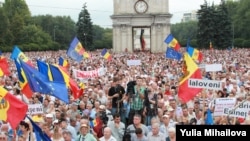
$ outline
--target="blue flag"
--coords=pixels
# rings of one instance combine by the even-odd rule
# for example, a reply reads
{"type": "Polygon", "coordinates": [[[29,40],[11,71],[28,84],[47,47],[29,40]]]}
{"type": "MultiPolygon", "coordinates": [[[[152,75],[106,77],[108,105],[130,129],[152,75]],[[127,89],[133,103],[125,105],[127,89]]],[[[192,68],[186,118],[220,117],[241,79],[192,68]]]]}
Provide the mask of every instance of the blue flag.
{"type": "Polygon", "coordinates": [[[21,67],[22,65],[23,70],[25,73],[29,84],[31,89],[34,91],[32,92],[39,92],[43,94],[48,94],[53,96],[65,102],[65,103],[69,103],[68,95],[68,91],[66,87],[66,84],[62,82],[53,82],[49,81],[47,77],[34,68],[33,68],[27,64],[23,62],[21,62],[21,67]]]}
{"type": "Polygon", "coordinates": [[[207,115],[205,122],[206,125],[213,125],[213,119],[212,114],[210,109],[208,109],[207,112],[206,117],[207,115]]]}
{"type": "Polygon", "coordinates": [[[19,46],[14,46],[13,51],[12,49],[12,53],[10,57],[10,58],[14,60],[14,59],[18,59],[19,55],[23,52],[17,47],[19,46]]]}
{"type": "Polygon", "coordinates": [[[67,55],[76,61],[79,62],[83,59],[83,55],[84,49],[81,43],[80,42],[77,38],[76,36],[71,43],[69,48],[67,52],[67,55]]]}
{"type": "Polygon", "coordinates": [[[39,126],[35,123],[34,122],[30,117],[26,116],[30,121],[34,130],[36,138],[36,141],[51,141],[51,140],[47,134],[43,132],[39,126]]]}
{"type": "Polygon", "coordinates": [[[169,48],[168,46],[166,53],[166,58],[175,59],[179,61],[181,60],[182,56],[183,55],[172,48],[169,48]]]}
{"type": "Polygon", "coordinates": [[[37,60],[37,63],[39,72],[40,72],[49,78],[50,81],[57,82],[63,82],[64,84],[65,80],[64,77],[62,73],[57,66],[56,66],[49,64],[46,63],[42,61],[37,60]]]}
{"type": "Polygon", "coordinates": [[[45,75],[46,78],[51,81],[53,80],[50,72],[49,66],[50,65],[42,61],[38,60],[37,59],[37,63],[38,71],[45,75]]]}

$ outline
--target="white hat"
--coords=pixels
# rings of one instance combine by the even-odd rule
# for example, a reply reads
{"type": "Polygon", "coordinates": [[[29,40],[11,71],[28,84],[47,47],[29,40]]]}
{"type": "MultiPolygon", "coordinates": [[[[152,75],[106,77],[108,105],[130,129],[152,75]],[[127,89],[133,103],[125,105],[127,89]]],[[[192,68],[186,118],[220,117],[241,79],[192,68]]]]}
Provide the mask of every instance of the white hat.
{"type": "Polygon", "coordinates": [[[170,108],[169,106],[167,110],[170,111],[174,111],[174,110],[170,105],[170,108]]]}
{"type": "Polygon", "coordinates": [[[59,123],[59,120],[57,119],[53,121],[53,124],[55,124],[59,123]]]}
{"type": "Polygon", "coordinates": [[[163,115],[163,119],[164,117],[169,118],[169,115],[165,115],[167,114],[163,115]]]}
{"type": "Polygon", "coordinates": [[[46,118],[53,118],[53,115],[51,114],[46,114],[46,118]]]}

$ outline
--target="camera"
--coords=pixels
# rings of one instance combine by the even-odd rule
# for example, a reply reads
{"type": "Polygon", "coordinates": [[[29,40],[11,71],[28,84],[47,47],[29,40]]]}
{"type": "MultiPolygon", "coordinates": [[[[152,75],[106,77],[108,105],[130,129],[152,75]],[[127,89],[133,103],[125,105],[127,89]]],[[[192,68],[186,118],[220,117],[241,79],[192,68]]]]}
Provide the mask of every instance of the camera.
{"type": "Polygon", "coordinates": [[[104,111],[100,112],[100,116],[99,114],[101,121],[102,119],[103,124],[106,125],[107,125],[109,118],[108,119],[106,111],[104,111]]]}
{"type": "Polygon", "coordinates": [[[127,131],[126,129],[123,137],[123,141],[131,141],[131,133],[135,133],[135,130],[133,130],[127,129],[127,131]]]}
{"type": "Polygon", "coordinates": [[[129,95],[131,98],[133,94],[135,94],[134,86],[137,85],[136,81],[131,81],[127,83],[127,90],[126,90],[128,95],[129,95]]]}

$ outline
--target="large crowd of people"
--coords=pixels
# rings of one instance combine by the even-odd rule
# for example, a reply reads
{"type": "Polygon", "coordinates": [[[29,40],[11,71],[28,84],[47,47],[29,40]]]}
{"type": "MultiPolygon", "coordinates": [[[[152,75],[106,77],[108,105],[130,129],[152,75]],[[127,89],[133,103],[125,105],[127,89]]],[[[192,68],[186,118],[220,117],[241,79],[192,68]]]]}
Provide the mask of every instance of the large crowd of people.
{"type": "MultiPolygon", "coordinates": [[[[61,57],[68,60],[69,64],[69,72],[71,72],[71,76],[76,82],[85,84],[84,91],[79,99],[74,99],[69,89],[69,105],[52,96],[36,92],[29,98],[22,94],[18,85],[18,76],[14,61],[9,59],[9,68],[12,74],[8,77],[1,77],[0,80],[1,85],[18,98],[29,105],[34,104],[42,104],[43,108],[43,113],[29,115],[36,124],[54,141],[121,141],[125,140],[140,141],[147,141],[151,140],[160,141],[175,141],[176,125],[180,124],[191,125],[201,125],[206,124],[206,109],[210,109],[213,113],[216,98],[235,98],[238,103],[246,100],[250,102],[250,49],[217,50],[213,50],[202,50],[203,56],[203,60],[196,65],[201,66],[204,64],[222,64],[222,70],[215,72],[206,72],[204,68],[200,67],[202,74],[204,80],[217,80],[222,82],[223,86],[222,90],[217,90],[205,89],[199,93],[192,100],[187,103],[182,102],[178,97],[178,90],[180,77],[182,77],[182,61],[175,60],[166,58],[164,53],[137,52],[137,53],[111,53],[113,59],[109,60],[105,60],[100,51],[90,52],[91,58],[87,59],[83,59],[80,63],[76,62],[67,56],[65,51],[25,52],[25,54],[35,65],[37,59],[53,64],[58,64],[58,58],[61,57]],[[78,78],[73,75],[73,70],[89,71],[105,67],[105,74],[95,77],[82,79],[78,78]],[[140,60],[141,64],[128,66],[126,60],[140,60]],[[99,122],[102,124],[98,129],[96,126],[99,122]]],[[[33,131],[33,128],[29,120],[24,119],[16,129],[11,129],[10,125],[4,121],[0,121],[0,141],[36,141],[36,136],[33,131]]],[[[250,124],[250,111],[249,115],[244,118],[223,115],[217,116],[213,116],[213,125],[232,125],[250,124]]],[[[10,53],[3,53],[5,57],[9,58],[10,53]]]]}

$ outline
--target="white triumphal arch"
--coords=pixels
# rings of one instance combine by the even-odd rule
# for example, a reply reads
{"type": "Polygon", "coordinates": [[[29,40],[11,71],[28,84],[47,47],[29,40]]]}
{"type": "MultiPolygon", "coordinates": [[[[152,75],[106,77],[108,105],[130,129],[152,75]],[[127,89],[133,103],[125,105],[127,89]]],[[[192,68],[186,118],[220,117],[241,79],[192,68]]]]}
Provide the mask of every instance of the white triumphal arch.
{"type": "Polygon", "coordinates": [[[151,51],[152,53],[165,52],[166,50],[166,45],[163,41],[170,32],[170,19],[172,16],[169,12],[168,0],[113,0],[114,9],[114,13],[111,17],[113,24],[113,52],[117,53],[126,51],[131,52],[144,50],[142,51],[151,51]]]}

